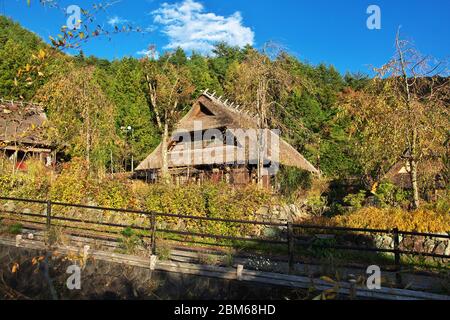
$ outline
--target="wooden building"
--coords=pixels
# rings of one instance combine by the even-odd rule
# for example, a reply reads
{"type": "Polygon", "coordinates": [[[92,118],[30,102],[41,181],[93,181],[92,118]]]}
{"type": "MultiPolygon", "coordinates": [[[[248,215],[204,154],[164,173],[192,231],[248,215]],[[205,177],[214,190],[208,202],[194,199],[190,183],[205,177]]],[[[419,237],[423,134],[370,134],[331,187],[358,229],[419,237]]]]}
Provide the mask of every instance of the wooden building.
{"type": "MultiPolygon", "coordinates": [[[[168,158],[169,170],[176,183],[195,182],[201,183],[206,180],[219,181],[225,181],[231,184],[240,185],[256,183],[258,162],[261,152],[258,146],[261,139],[257,134],[257,122],[255,118],[239,110],[239,106],[235,106],[227,101],[205,91],[198,99],[188,113],[177,125],[168,144],[168,158]]],[[[265,186],[269,186],[278,166],[282,165],[302,169],[318,175],[319,171],[296,150],[275,133],[269,130],[264,130],[265,143],[264,154],[264,165],[266,173],[263,178],[265,186]]],[[[149,182],[155,182],[159,180],[162,163],[162,145],[159,145],[136,169],[137,176],[149,182]]]]}
{"type": "Polygon", "coordinates": [[[18,102],[0,99],[0,149],[1,155],[13,161],[17,168],[23,168],[25,160],[31,157],[38,158],[47,166],[53,166],[56,160],[56,152],[54,147],[49,143],[45,137],[44,128],[47,122],[47,117],[42,107],[38,105],[30,103],[18,102]]]}
{"type": "MultiPolygon", "coordinates": [[[[422,189],[445,189],[448,182],[445,181],[445,175],[444,173],[445,167],[441,160],[442,159],[430,159],[422,160],[422,161],[418,163],[418,179],[422,189]]],[[[384,176],[382,177],[381,182],[389,182],[403,189],[412,189],[410,174],[411,174],[409,162],[405,159],[402,159],[392,166],[384,176]]]]}

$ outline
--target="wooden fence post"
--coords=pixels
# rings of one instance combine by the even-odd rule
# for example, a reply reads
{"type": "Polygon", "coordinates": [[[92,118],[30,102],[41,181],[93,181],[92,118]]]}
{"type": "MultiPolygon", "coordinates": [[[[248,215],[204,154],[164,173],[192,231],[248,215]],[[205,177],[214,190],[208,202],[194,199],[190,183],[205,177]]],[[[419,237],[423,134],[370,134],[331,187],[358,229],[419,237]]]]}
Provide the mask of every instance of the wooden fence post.
{"type": "Polygon", "coordinates": [[[151,255],[156,255],[156,217],[154,212],[151,212],[151,226],[150,224],[151,230],[151,255]]]}
{"type": "Polygon", "coordinates": [[[289,274],[293,274],[294,272],[295,267],[294,240],[293,226],[292,222],[288,222],[287,224],[288,240],[288,260],[289,270],[289,274]]]}
{"type": "Polygon", "coordinates": [[[47,231],[49,231],[51,226],[51,220],[52,208],[52,204],[50,200],[47,201],[46,216],[46,221],[47,231]]]}
{"type": "Polygon", "coordinates": [[[395,254],[394,252],[395,258],[395,262],[396,282],[399,287],[400,286],[402,285],[401,273],[401,263],[400,244],[399,232],[398,228],[394,228],[393,231],[394,248],[395,254]]]}

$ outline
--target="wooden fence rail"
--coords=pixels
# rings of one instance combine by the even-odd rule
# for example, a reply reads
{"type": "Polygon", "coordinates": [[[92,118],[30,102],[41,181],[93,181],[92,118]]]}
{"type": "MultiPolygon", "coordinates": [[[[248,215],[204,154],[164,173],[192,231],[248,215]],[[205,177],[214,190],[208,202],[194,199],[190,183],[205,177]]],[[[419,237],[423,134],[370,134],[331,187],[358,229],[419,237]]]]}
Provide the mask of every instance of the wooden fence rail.
{"type": "MultiPolygon", "coordinates": [[[[122,209],[56,202],[48,200],[40,200],[5,197],[0,197],[1,201],[17,202],[41,204],[46,206],[45,214],[40,214],[0,209],[0,213],[5,213],[28,217],[37,217],[45,219],[45,223],[33,222],[44,225],[48,230],[53,226],[52,222],[57,221],[88,224],[88,225],[121,228],[130,228],[149,232],[150,248],[152,255],[156,254],[156,233],[190,236],[204,238],[284,245],[285,245],[288,253],[288,262],[290,273],[294,272],[296,256],[296,246],[310,246],[311,244],[297,241],[300,237],[294,233],[300,229],[322,231],[328,231],[343,234],[365,233],[372,234],[387,234],[393,236],[393,249],[375,247],[355,246],[328,244],[316,244],[315,248],[357,251],[390,253],[394,255],[394,260],[399,282],[401,267],[401,256],[405,255],[431,257],[445,259],[450,259],[449,255],[411,250],[400,250],[400,236],[414,236],[450,239],[450,235],[403,231],[397,230],[352,228],[310,225],[279,222],[269,222],[202,217],[178,214],[171,214],[129,209],[122,209]],[[201,233],[157,228],[156,217],[163,217],[215,222],[246,225],[258,225],[268,227],[277,227],[286,231],[285,237],[280,237],[276,239],[269,239],[261,237],[237,237],[220,234],[201,233]],[[147,216],[150,220],[150,229],[133,225],[92,221],[56,216],[54,206],[116,212],[121,213],[132,213],[147,216]]],[[[103,233],[117,234],[120,232],[92,229],[85,226],[71,226],[58,224],[58,226],[85,231],[95,231],[103,233]]]]}

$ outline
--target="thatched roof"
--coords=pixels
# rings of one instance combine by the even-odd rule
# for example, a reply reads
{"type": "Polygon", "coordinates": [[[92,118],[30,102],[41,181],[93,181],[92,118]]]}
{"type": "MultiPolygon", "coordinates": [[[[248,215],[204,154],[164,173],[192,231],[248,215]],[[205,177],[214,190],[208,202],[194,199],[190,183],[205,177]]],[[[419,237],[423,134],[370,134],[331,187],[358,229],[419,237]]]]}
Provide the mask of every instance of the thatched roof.
{"type": "MultiPolygon", "coordinates": [[[[205,92],[200,96],[186,116],[179,122],[173,133],[171,148],[168,154],[170,168],[200,165],[227,164],[238,163],[242,164],[250,162],[257,163],[257,136],[243,136],[235,135],[237,145],[223,145],[223,142],[209,144],[205,146],[202,142],[196,148],[194,141],[194,148],[187,153],[182,147],[174,146],[180,135],[200,131],[198,126],[201,122],[201,130],[216,129],[226,130],[257,129],[257,120],[243,112],[205,92]],[[243,151],[242,146],[247,146],[247,152],[243,151]],[[184,155],[184,159],[180,159],[180,155],[184,155]]],[[[275,135],[272,131],[265,131],[267,141],[266,162],[275,161],[280,164],[306,170],[315,174],[319,174],[318,170],[287,142],[275,135]],[[271,142],[279,138],[279,152],[271,149],[271,142]]],[[[138,171],[161,169],[162,163],[161,144],[137,167],[138,171]]]]}
{"type": "MultiPolygon", "coordinates": [[[[410,177],[410,165],[406,159],[402,159],[395,163],[382,178],[381,181],[386,181],[391,183],[399,187],[407,189],[411,189],[412,187],[410,177]]],[[[444,165],[440,159],[433,159],[431,158],[423,160],[418,163],[418,172],[420,180],[428,179],[435,180],[438,175],[444,170],[444,165]]]]}
{"type": "Polygon", "coordinates": [[[41,106],[29,103],[13,102],[0,99],[0,142],[7,144],[22,144],[48,146],[50,144],[45,141],[42,128],[48,120],[41,106]]]}

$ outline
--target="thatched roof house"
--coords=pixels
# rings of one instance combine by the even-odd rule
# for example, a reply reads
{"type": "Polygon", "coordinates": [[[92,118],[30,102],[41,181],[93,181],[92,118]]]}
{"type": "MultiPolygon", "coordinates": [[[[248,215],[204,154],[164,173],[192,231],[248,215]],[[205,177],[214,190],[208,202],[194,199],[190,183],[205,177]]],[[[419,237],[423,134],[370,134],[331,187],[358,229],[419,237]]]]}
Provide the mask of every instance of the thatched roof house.
{"type": "MultiPolygon", "coordinates": [[[[257,121],[228,102],[214,96],[205,91],[194,104],[192,108],[178,124],[172,135],[168,151],[169,169],[179,176],[183,176],[182,180],[198,179],[203,180],[206,176],[213,180],[226,179],[231,183],[240,184],[251,183],[258,159],[257,121]]],[[[275,133],[269,130],[264,130],[265,144],[264,161],[270,176],[274,173],[270,170],[280,164],[305,170],[315,174],[319,174],[318,170],[295,149],[275,133]]],[[[151,180],[157,179],[157,175],[162,166],[162,145],[159,145],[136,169],[141,176],[151,177],[151,180]]]]}
{"type": "MultiPolygon", "coordinates": [[[[427,188],[445,188],[445,184],[443,176],[444,165],[440,159],[427,159],[418,163],[418,176],[421,186],[427,188]]],[[[395,163],[382,178],[381,181],[389,182],[404,189],[412,189],[410,174],[410,165],[406,159],[402,159],[395,163]]]]}
{"type": "Polygon", "coordinates": [[[29,155],[37,155],[43,160],[50,156],[54,149],[46,139],[43,128],[47,122],[47,117],[42,107],[38,105],[30,103],[18,102],[0,99],[0,149],[4,155],[15,158],[15,160],[20,161],[29,155]]]}

